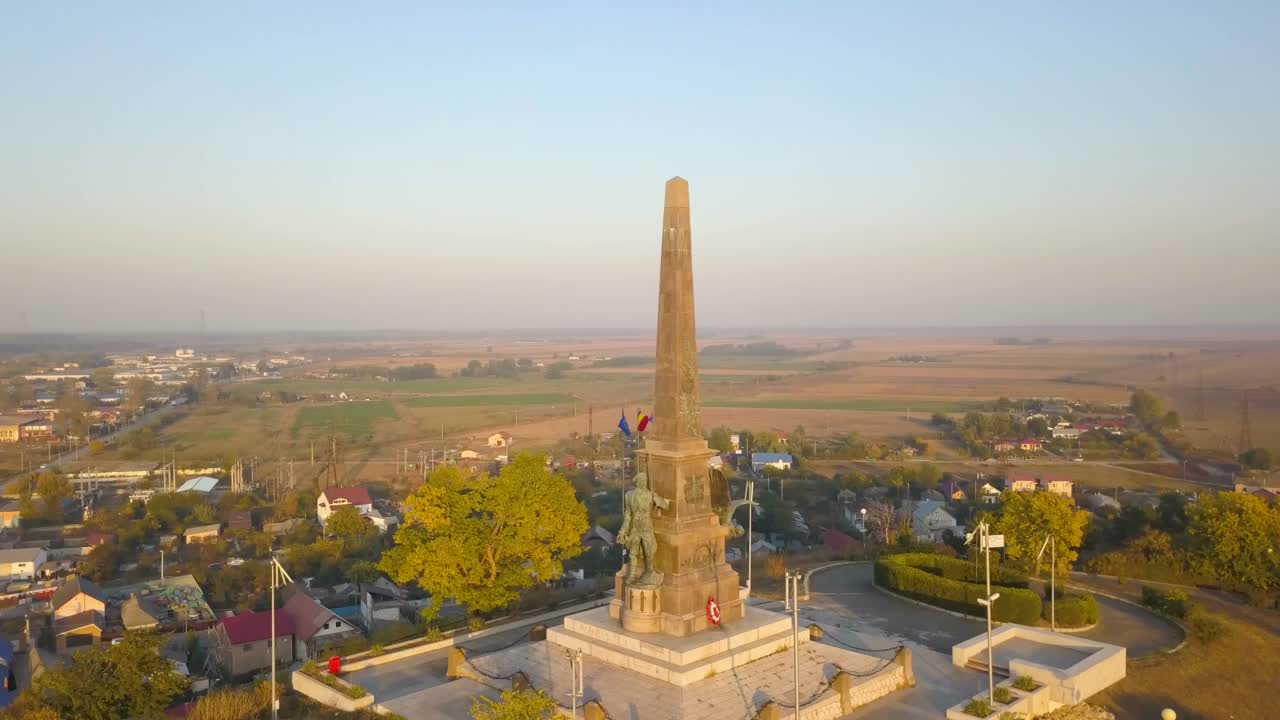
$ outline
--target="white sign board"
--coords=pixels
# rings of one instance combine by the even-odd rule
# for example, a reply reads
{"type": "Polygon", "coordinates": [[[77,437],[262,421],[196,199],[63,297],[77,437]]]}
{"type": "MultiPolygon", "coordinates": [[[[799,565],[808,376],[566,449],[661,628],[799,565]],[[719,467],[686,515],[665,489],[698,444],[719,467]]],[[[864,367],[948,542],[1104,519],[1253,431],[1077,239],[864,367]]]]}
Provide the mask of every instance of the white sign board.
{"type": "Polygon", "coordinates": [[[989,535],[987,538],[987,545],[986,549],[996,549],[1005,547],[1004,536],[1002,535],[989,535]]]}

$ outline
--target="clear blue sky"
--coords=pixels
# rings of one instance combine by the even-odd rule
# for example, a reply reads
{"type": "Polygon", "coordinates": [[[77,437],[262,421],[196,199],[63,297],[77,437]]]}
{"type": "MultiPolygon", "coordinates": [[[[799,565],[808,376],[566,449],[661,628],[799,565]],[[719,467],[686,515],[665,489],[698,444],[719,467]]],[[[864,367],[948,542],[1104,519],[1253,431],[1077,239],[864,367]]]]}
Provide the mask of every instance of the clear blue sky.
{"type": "Polygon", "coordinates": [[[1275,321],[1280,299],[1280,2],[878,3],[736,3],[658,10],[601,9],[598,3],[498,7],[230,2],[190,3],[10,3],[0,26],[0,301],[0,329],[193,329],[203,307],[211,330],[294,328],[650,327],[654,322],[663,181],[678,173],[691,181],[699,316],[702,325],[1151,324],[1275,321]]]}

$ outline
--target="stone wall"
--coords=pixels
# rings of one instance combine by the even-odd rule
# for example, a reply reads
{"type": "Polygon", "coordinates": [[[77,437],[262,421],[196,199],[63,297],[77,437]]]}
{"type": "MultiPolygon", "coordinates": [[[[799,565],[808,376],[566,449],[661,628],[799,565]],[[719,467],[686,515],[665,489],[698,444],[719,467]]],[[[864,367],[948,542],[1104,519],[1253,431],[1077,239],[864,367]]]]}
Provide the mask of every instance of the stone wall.
{"type": "MultiPolygon", "coordinates": [[[[300,669],[292,673],[292,686],[294,690],[324,705],[338,709],[345,712],[352,712],[369,707],[374,703],[374,694],[368,693],[357,699],[353,699],[333,688],[304,674],[300,669]]],[[[339,678],[339,682],[346,683],[339,678]]]]}

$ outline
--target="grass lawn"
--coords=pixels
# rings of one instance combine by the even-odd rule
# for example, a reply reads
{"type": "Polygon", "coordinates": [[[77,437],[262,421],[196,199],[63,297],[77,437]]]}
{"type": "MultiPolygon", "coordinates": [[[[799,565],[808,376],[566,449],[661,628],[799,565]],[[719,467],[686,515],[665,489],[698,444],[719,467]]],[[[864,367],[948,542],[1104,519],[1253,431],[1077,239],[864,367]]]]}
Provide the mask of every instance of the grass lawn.
{"type": "Polygon", "coordinates": [[[960,402],[933,400],[906,400],[894,398],[854,398],[835,400],[828,400],[797,398],[772,398],[774,399],[740,400],[710,399],[703,403],[708,407],[837,410],[872,411],[881,412],[905,412],[909,408],[914,413],[954,413],[963,412],[971,408],[970,404],[960,402]]]}
{"type": "Polygon", "coordinates": [[[404,404],[411,407],[458,407],[481,406],[520,406],[570,404],[575,401],[572,395],[561,393],[529,393],[525,394],[490,394],[468,395],[436,395],[407,399],[404,404]]]}
{"type": "Polygon", "coordinates": [[[1125,679],[1090,699],[1090,703],[1104,706],[1115,714],[1119,720],[1146,720],[1159,717],[1163,708],[1173,708],[1181,719],[1274,718],[1274,679],[1280,676],[1280,637],[1262,630],[1250,623],[1217,613],[1217,617],[1230,629],[1227,635],[1207,645],[1191,637],[1183,649],[1172,655],[1161,655],[1130,662],[1125,679]]]}
{"type": "Polygon", "coordinates": [[[375,401],[373,402],[356,402],[322,406],[313,406],[302,408],[299,412],[292,431],[294,436],[304,433],[313,434],[326,432],[335,422],[341,432],[354,436],[372,435],[375,421],[382,419],[393,420],[399,416],[390,401],[375,401]]]}

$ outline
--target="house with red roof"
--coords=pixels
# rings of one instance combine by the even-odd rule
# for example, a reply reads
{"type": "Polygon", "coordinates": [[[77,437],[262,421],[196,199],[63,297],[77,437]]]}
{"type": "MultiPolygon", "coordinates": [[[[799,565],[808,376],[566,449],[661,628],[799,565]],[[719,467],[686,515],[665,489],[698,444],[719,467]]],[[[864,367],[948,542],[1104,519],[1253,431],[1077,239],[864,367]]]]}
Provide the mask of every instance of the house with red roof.
{"type": "Polygon", "coordinates": [[[1041,479],[1041,488],[1050,493],[1062,495],[1066,497],[1073,497],[1074,482],[1069,475],[1057,474],[1046,474],[1041,479]]]}
{"type": "Polygon", "coordinates": [[[331,513],[338,508],[344,506],[354,506],[363,515],[368,515],[373,508],[372,500],[367,487],[363,486],[355,486],[351,487],[335,487],[325,489],[317,499],[317,515],[322,525],[331,513]]]}
{"type": "Polygon", "coordinates": [[[1024,452],[1040,452],[1043,448],[1043,444],[1039,439],[1032,437],[1025,437],[1017,441],[1018,449],[1024,452]]]}
{"type": "MultiPolygon", "coordinates": [[[[260,670],[269,668],[271,663],[272,613],[247,611],[239,615],[222,619],[212,633],[212,654],[225,675],[234,678],[246,676],[260,670]]],[[[277,664],[291,664],[294,659],[294,639],[296,629],[291,616],[282,609],[274,611],[275,618],[276,658],[277,664]]]]}
{"type": "Polygon", "coordinates": [[[1035,476],[1029,473],[1019,473],[1015,472],[1009,474],[1007,478],[1006,487],[1008,490],[1016,492],[1034,492],[1037,488],[1037,482],[1035,476]]]}

